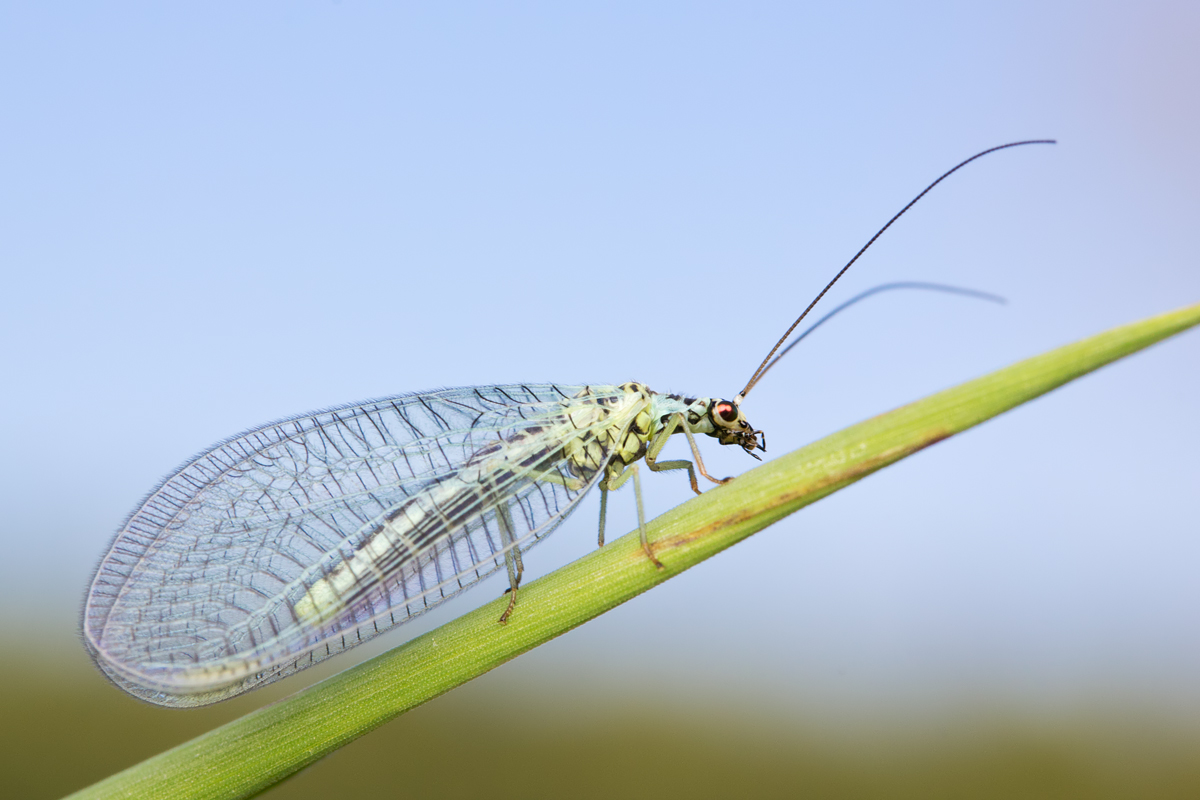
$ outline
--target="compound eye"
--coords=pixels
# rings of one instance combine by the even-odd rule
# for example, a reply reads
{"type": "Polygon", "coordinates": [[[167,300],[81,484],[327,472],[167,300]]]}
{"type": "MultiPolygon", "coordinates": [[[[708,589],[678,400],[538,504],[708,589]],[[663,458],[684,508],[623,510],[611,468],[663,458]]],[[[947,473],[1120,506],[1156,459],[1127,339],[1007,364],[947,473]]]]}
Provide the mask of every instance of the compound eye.
{"type": "Polygon", "coordinates": [[[715,408],[717,414],[725,423],[733,423],[738,419],[739,413],[737,407],[728,401],[719,401],[715,408]]]}

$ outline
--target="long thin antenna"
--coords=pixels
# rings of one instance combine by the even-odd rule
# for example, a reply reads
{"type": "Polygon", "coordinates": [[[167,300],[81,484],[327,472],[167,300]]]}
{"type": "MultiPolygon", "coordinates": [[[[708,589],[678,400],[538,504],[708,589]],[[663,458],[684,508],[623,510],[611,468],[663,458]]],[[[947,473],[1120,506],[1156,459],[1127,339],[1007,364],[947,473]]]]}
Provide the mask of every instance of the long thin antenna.
{"type": "Polygon", "coordinates": [[[983,291],[943,284],[913,281],[905,281],[879,285],[864,291],[836,307],[810,326],[778,353],[775,357],[759,374],[760,379],[791,350],[823,324],[838,314],[859,302],[879,293],[892,290],[909,289],[936,291],[979,299],[1003,305],[1007,302],[1004,297],[983,291]]]}
{"type": "Polygon", "coordinates": [[[772,358],[804,318],[832,287],[859,258],[890,226],[938,184],[955,172],[973,161],[996,151],[1018,146],[1034,144],[1055,144],[1056,140],[1025,140],[993,147],[976,154],[960,163],[940,176],[915,197],[887,222],[850,260],[821,291],[787,330],[766,356],[744,388],[735,399],[738,404],[758,382],[772,363],[772,358]]]}

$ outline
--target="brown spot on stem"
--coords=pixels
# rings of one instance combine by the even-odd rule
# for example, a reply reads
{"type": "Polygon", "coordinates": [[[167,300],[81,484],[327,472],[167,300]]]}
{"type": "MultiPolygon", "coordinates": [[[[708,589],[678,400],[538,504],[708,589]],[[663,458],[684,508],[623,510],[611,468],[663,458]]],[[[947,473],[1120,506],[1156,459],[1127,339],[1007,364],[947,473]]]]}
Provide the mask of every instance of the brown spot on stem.
{"type": "Polygon", "coordinates": [[[930,433],[924,440],[910,445],[891,448],[875,456],[794,488],[779,493],[769,500],[767,505],[749,509],[739,510],[699,528],[677,535],[656,540],[653,545],[660,551],[681,548],[720,531],[740,525],[760,517],[770,517],[774,511],[793,504],[799,500],[809,500],[792,511],[818,500],[837,490],[845,487],[880,469],[948,438],[953,435],[953,431],[939,430],[930,433]]]}

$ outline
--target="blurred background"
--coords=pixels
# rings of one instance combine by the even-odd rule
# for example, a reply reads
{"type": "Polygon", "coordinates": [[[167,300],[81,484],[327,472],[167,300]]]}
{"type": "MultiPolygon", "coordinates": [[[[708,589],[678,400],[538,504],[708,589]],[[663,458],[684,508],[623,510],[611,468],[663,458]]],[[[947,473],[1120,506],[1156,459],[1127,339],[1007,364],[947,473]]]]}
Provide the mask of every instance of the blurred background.
{"type": "MultiPolygon", "coordinates": [[[[919,291],[882,294],[826,325],[760,383],[743,408],[777,455],[879,412],[1109,327],[1200,301],[1195,235],[1200,209],[1200,10],[1195,3],[813,4],[386,4],[345,3],[6,4],[0,10],[0,436],[5,578],[0,584],[0,784],[6,797],[53,798],[103,777],[500,595],[502,578],[329,665],[208,710],[174,711],[145,706],[114,689],[90,666],[77,637],[78,613],[92,569],[125,516],[167,472],[212,442],[273,418],[382,395],[470,383],[643,381],[658,390],[730,397],[806,302],[887,219],[941,172],[986,146],[1052,136],[1061,144],[998,152],[954,175],[885,235],[828,298],[829,306],[883,281],[934,280],[1003,294],[1007,307],[919,291]]],[[[371,734],[273,790],[272,797],[417,793],[434,796],[759,796],[1196,797],[1200,792],[1199,334],[1162,344],[866,479],[630,603],[371,734]]],[[[597,497],[525,561],[539,575],[594,548],[597,497]]],[[[686,479],[670,473],[646,480],[648,511],[658,513],[688,499],[686,479]]],[[[705,448],[713,473],[736,474],[754,464],[735,448],[705,448]]],[[[612,534],[636,524],[631,491],[610,503],[612,534]]]]}

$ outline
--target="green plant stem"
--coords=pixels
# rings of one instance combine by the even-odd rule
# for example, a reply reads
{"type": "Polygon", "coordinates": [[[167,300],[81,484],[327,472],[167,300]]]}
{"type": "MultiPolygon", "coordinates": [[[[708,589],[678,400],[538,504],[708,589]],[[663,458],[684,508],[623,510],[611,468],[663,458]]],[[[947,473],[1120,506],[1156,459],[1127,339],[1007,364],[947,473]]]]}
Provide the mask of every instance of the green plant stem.
{"type": "Polygon", "coordinates": [[[234,798],[254,795],[385,722],[593,618],[693,566],[797,510],[892,463],[1043,394],[1071,380],[1200,323],[1200,304],[1123,326],[1027,360],[853,426],[761,466],[662,515],[647,526],[654,550],[667,569],[658,572],[641,550],[636,532],[521,588],[517,610],[505,626],[496,622],[507,601],[503,598],[271,706],[265,707],[110,777],[72,796],[83,798],[234,798]]]}

